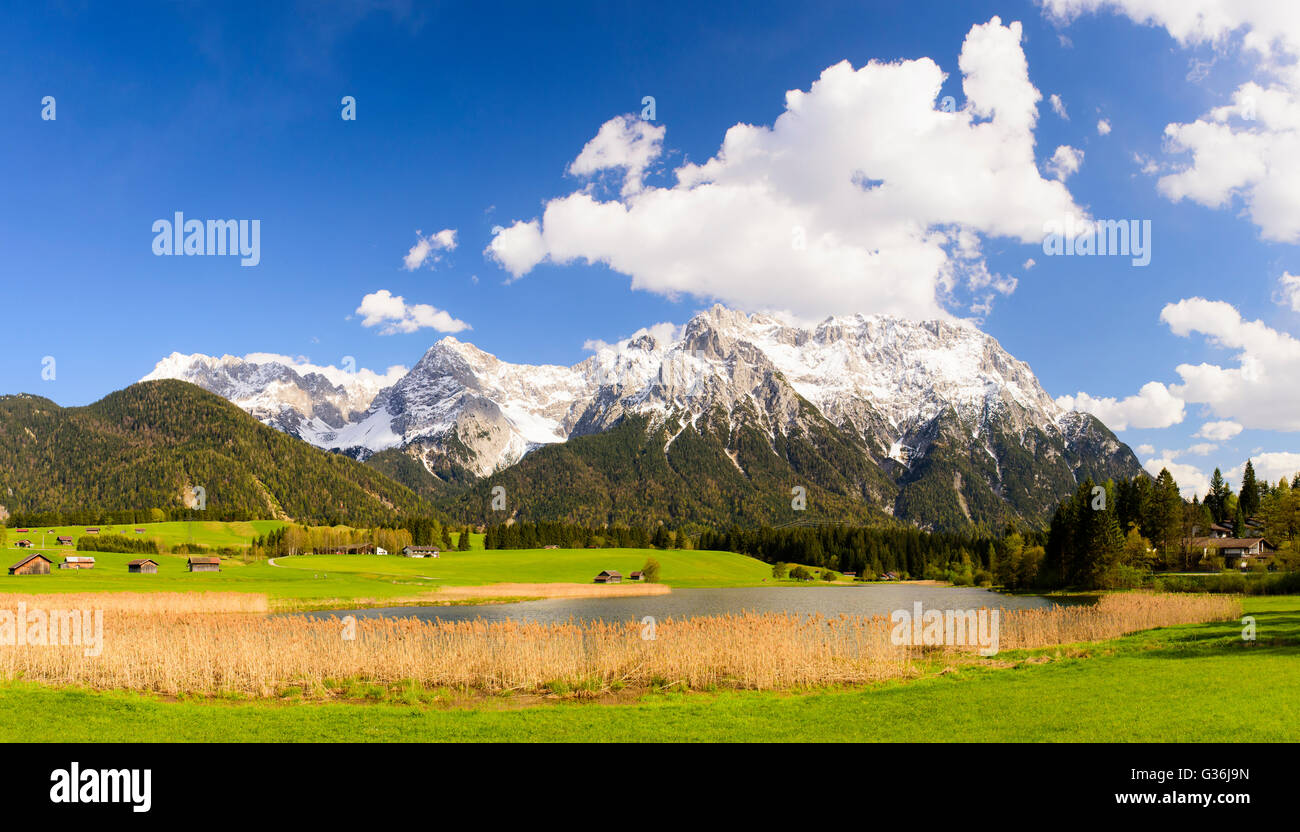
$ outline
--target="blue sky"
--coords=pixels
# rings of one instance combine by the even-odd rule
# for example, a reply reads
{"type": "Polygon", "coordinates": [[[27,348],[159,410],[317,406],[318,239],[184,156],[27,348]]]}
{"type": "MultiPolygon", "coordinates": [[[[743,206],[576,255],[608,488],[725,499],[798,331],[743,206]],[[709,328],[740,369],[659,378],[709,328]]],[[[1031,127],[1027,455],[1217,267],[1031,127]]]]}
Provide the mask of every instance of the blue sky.
{"type": "Polygon", "coordinates": [[[0,43],[0,230],[8,320],[0,335],[0,391],[40,393],[64,405],[85,404],[137,380],[171,351],[240,355],[263,351],[377,369],[411,364],[447,330],[509,361],[575,363],[589,338],[612,341],[662,320],[680,324],[712,300],[817,319],[827,313],[924,311],[971,318],[1034,369],[1048,392],[1099,414],[1148,460],[1170,465],[1185,486],[1254,455],[1268,475],[1300,470],[1293,431],[1300,428],[1294,333],[1299,333],[1300,211],[1267,183],[1300,183],[1294,142],[1300,21],[1283,13],[1187,26],[1174,2],[1149,16],[1128,13],[1129,1],[911,2],[868,3],[567,4],[565,12],[537,5],[322,3],[204,7],[197,4],[65,4],[57,10],[8,3],[0,43]],[[833,105],[838,92],[880,101],[916,80],[863,65],[929,59],[947,75],[929,111],[950,94],[967,126],[1014,119],[1013,83],[983,93],[995,114],[961,114],[981,101],[964,87],[959,57],[969,39],[971,59],[993,74],[1023,64],[1038,99],[1029,127],[1004,124],[1005,144],[909,142],[907,132],[932,123],[932,113],[883,113],[878,130],[833,105]],[[807,131],[770,135],[765,157],[722,173],[738,189],[806,170],[711,231],[716,247],[664,233],[632,205],[658,197],[676,218],[704,209],[674,189],[678,169],[714,158],[733,124],[770,128],[787,109],[786,90],[805,90],[842,60],[851,66],[808,96],[807,131]],[[841,170],[822,148],[831,138],[847,157],[866,147],[880,192],[862,216],[943,216],[949,187],[972,204],[922,232],[953,235],[944,247],[913,237],[884,252],[861,281],[845,263],[881,244],[840,206],[806,183],[841,170]],[[1047,257],[1031,232],[1065,203],[1095,217],[1151,221],[1152,262],[1138,269],[1125,257],[1047,257]],[[155,257],[152,224],[179,211],[189,218],[260,220],[260,264],[245,269],[235,257],[155,257]],[[821,291],[802,291],[800,277],[745,273],[744,245],[759,262],[788,212],[839,217],[834,244],[812,244],[809,272],[829,276],[821,291]],[[579,193],[630,215],[607,229],[598,215],[541,219],[547,206],[579,193]],[[377,292],[442,311],[406,309],[406,333],[357,312],[377,292]],[[454,229],[455,244],[410,270],[403,261],[419,238],[454,229]],[[923,264],[936,252],[956,269],[954,291],[933,298],[923,264]],[[570,169],[604,124],[624,125],[584,174],[570,169]],[[1027,139],[1032,189],[1014,165],[989,171],[1027,139]],[[507,241],[493,230],[536,221],[546,238],[507,241]],[[1062,182],[1050,162],[1063,145],[1082,161],[1062,182]],[[957,253],[958,212],[979,247],[968,258],[957,253]],[[625,157],[647,151],[643,174],[629,185],[625,157]],[[1260,108],[1215,120],[1214,108],[1242,106],[1243,94],[1260,108]],[[913,288],[905,301],[881,299],[900,281],[913,288]],[[343,96],[356,97],[356,120],[340,118],[343,96]],[[643,96],[655,97],[655,120],[640,120],[643,96]],[[55,97],[56,119],[41,119],[43,97],[55,97]],[[56,359],[54,379],[41,377],[46,356],[56,359]],[[953,168],[952,155],[971,152],[968,167],[953,168]],[[991,39],[977,57],[975,27],[991,39]],[[1193,125],[1174,142],[1167,125],[1193,125]],[[1186,378],[1178,365],[1208,366],[1186,378]]]}

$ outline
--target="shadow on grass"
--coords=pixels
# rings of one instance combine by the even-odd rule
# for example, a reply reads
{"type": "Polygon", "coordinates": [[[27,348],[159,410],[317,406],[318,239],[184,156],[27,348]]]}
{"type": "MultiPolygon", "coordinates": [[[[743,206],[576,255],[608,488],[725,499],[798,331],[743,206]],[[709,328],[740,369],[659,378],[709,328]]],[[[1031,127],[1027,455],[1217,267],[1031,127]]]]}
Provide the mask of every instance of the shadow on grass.
{"type": "Polygon", "coordinates": [[[1242,638],[1247,626],[1240,621],[1217,622],[1185,626],[1170,630],[1155,630],[1146,632],[1132,642],[1133,654],[1143,658],[1200,658],[1210,655],[1236,656],[1277,654],[1300,655],[1300,611],[1289,610],[1249,613],[1255,623],[1253,640],[1242,638]]]}

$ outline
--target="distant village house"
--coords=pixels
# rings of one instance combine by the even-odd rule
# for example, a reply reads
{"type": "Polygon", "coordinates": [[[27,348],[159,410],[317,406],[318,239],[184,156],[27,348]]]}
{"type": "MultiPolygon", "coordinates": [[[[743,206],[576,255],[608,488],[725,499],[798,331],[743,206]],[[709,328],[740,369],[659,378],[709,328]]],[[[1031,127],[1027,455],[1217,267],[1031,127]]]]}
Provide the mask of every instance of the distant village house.
{"type": "Polygon", "coordinates": [[[440,549],[430,546],[417,546],[407,545],[402,550],[402,555],[406,557],[411,557],[420,558],[427,557],[438,558],[440,555],[440,549]]]}
{"type": "Polygon", "coordinates": [[[128,573],[135,573],[156,574],[158,570],[158,566],[157,562],[151,559],[136,559],[128,562],[128,573]]]}
{"type": "Polygon", "coordinates": [[[59,569],[92,569],[95,565],[95,558],[88,556],[65,556],[63,562],[59,564],[59,569]]]}
{"type": "Polygon", "coordinates": [[[1268,540],[1262,537],[1243,538],[1211,536],[1193,538],[1190,543],[1190,547],[1193,552],[1200,551],[1203,559],[1215,554],[1223,559],[1224,567],[1230,569],[1247,569],[1256,564],[1270,565],[1277,550],[1268,540]]]}
{"type": "Polygon", "coordinates": [[[73,537],[67,536],[57,536],[56,541],[57,545],[64,546],[70,546],[74,545],[73,537]]]}
{"type": "Polygon", "coordinates": [[[189,572],[220,572],[220,560],[216,557],[189,557],[187,562],[189,572]]]}

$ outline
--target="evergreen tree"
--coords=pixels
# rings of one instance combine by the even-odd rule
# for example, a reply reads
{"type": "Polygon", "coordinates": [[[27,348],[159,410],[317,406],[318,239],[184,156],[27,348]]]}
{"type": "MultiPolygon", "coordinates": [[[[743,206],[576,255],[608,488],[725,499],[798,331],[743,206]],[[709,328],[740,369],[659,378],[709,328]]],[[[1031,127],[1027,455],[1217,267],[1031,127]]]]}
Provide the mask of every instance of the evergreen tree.
{"type": "Polygon", "coordinates": [[[1211,480],[1210,489],[1206,496],[1204,504],[1210,511],[1213,522],[1222,524],[1229,520],[1229,497],[1231,492],[1221,473],[1220,469],[1216,467],[1211,480]]]}
{"type": "Polygon", "coordinates": [[[469,551],[471,546],[470,527],[466,525],[459,535],[459,538],[457,542],[457,547],[458,551],[469,551]]]}
{"type": "MultiPolygon", "coordinates": [[[[1250,519],[1259,510],[1260,493],[1252,461],[1248,459],[1243,475],[1241,488],[1238,500],[1239,510],[1245,519],[1250,519]]],[[[1242,529],[1238,529],[1238,535],[1241,536],[1242,529]]]]}

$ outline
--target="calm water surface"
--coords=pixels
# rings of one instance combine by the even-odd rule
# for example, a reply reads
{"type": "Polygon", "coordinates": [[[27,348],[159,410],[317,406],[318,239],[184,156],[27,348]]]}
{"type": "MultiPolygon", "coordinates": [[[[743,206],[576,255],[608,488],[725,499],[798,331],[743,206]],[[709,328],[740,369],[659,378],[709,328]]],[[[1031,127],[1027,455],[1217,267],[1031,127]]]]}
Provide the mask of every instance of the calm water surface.
{"type": "Polygon", "coordinates": [[[918,600],[925,609],[1031,609],[1055,606],[1054,602],[1037,596],[1007,596],[980,588],[890,584],[864,586],[709,588],[676,589],[668,595],[609,598],[567,598],[472,606],[422,607],[398,607],[301,613],[313,617],[338,617],[349,614],[358,617],[402,617],[454,621],[480,619],[489,621],[530,620],[542,622],[639,620],[643,617],[678,618],[746,612],[836,615],[888,615],[896,609],[911,609],[918,600]]]}

